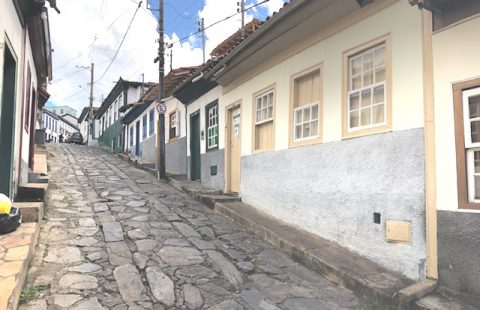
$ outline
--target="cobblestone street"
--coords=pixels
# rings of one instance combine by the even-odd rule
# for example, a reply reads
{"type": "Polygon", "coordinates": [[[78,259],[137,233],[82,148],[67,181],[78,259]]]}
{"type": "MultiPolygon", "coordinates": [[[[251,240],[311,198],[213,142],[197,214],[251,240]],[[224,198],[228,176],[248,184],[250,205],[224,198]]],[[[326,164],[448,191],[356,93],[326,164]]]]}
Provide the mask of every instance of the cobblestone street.
{"type": "Polygon", "coordinates": [[[117,310],[130,309],[269,309],[361,309],[361,302],[351,291],[335,285],[300,265],[223,216],[216,213],[168,185],[157,181],[154,177],[99,149],[64,144],[49,146],[50,187],[45,221],[42,225],[39,245],[28,275],[26,289],[40,290],[40,298],[23,305],[24,309],[113,309],[117,310]]]}

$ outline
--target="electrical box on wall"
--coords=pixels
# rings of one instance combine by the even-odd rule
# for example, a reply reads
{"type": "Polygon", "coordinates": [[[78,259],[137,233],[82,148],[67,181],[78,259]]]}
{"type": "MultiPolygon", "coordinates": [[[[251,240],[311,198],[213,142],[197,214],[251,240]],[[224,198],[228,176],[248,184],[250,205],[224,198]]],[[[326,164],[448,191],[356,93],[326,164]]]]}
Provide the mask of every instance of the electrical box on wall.
{"type": "Polygon", "coordinates": [[[412,238],[411,224],[410,222],[402,221],[386,220],[386,240],[389,242],[401,242],[410,243],[412,238]]]}

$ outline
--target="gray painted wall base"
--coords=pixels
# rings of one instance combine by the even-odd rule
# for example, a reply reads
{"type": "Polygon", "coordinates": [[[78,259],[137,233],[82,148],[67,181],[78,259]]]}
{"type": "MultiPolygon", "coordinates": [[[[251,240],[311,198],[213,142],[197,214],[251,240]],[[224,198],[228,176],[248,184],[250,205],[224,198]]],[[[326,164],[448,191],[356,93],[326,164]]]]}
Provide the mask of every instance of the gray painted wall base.
{"type": "Polygon", "coordinates": [[[181,138],[177,138],[176,140],[170,141],[166,144],[165,150],[166,154],[166,172],[172,174],[181,175],[185,175],[187,170],[186,165],[187,167],[186,160],[186,151],[187,153],[186,144],[186,137],[181,138]]]}
{"type": "Polygon", "coordinates": [[[438,238],[439,280],[441,284],[466,293],[480,295],[480,213],[472,213],[444,211],[438,211],[437,223],[438,221],[438,238]]]}
{"type": "MultiPolygon", "coordinates": [[[[219,150],[211,151],[201,154],[201,183],[206,186],[210,188],[224,191],[224,149],[219,150]],[[211,166],[216,166],[217,172],[216,176],[211,174],[211,166]]],[[[188,180],[190,180],[191,162],[191,157],[187,156],[187,163],[188,167],[187,176],[188,180]]]]}
{"type": "Polygon", "coordinates": [[[416,280],[425,278],[426,260],[424,200],[424,147],[423,128],[414,129],[289,149],[246,156],[241,158],[241,196],[243,201],[281,219],[320,236],[338,243],[390,269],[416,280]],[[387,243],[385,237],[385,220],[398,220],[412,222],[412,243],[387,243]],[[381,213],[381,223],[376,225],[373,221],[373,212],[381,213]]]}
{"type": "MultiPolygon", "coordinates": [[[[148,138],[140,143],[141,158],[146,161],[151,163],[155,163],[156,161],[156,149],[155,145],[156,143],[155,139],[156,135],[153,135],[148,138]]],[[[131,149],[134,155],[134,153],[135,147],[134,145],[131,149]]]]}

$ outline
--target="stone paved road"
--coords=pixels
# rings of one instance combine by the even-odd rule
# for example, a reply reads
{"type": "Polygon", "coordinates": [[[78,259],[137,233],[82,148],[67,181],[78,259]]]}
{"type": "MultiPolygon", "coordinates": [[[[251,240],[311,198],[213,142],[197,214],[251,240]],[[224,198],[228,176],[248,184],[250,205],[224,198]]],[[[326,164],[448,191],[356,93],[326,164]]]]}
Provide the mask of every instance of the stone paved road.
{"type": "Polygon", "coordinates": [[[22,307],[29,309],[84,309],[88,310],[107,309],[223,309],[227,310],[248,309],[272,310],[277,309],[361,309],[361,303],[351,291],[334,285],[300,265],[223,216],[214,212],[171,187],[157,181],[152,176],[101,150],[72,145],[51,145],[49,159],[51,188],[49,192],[46,219],[41,230],[40,243],[28,275],[27,286],[41,291],[41,297],[22,307]]]}

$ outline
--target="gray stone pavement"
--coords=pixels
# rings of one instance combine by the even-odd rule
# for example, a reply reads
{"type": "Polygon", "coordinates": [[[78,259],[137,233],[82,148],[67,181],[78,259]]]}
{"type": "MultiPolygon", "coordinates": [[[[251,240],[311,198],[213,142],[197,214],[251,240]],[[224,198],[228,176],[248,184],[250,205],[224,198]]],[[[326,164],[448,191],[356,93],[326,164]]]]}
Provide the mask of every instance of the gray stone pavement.
{"type": "Polygon", "coordinates": [[[284,309],[296,310],[309,309],[358,309],[363,307],[361,302],[351,291],[333,284],[317,274],[303,267],[227,218],[216,213],[166,184],[159,182],[152,176],[101,150],[79,145],[49,145],[50,187],[45,221],[41,229],[40,243],[28,275],[26,288],[34,288],[40,292],[39,298],[22,307],[26,309],[65,309],[86,310],[109,309],[113,310],[160,309],[210,309],[214,310],[259,309],[265,310],[284,309]]]}

